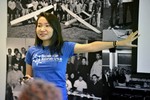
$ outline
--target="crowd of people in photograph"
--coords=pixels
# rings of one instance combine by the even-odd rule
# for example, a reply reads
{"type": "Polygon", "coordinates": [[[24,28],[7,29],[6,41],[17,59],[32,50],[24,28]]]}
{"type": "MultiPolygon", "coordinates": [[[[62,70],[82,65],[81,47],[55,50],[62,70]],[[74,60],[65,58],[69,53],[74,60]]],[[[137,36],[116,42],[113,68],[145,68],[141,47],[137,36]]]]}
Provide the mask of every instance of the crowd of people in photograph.
{"type": "MultiPolygon", "coordinates": [[[[90,67],[88,63],[88,59],[86,57],[77,55],[74,59],[74,63],[70,61],[72,59],[68,60],[66,77],[67,79],[66,84],[68,88],[67,87],[68,91],[69,92],[73,92],[71,93],[75,92],[79,94],[86,94],[88,97],[88,95],[96,97],[102,97],[102,72],[101,74],[102,70],[102,59],[100,54],[96,54],[96,60],[93,65],[93,66],[90,67]]],[[[83,98],[79,96],[75,96],[69,95],[69,100],[79,100],[83,99],[83,98]]],[[[85,98],[84,99],[84,100],[86,99],[90,99],[87,97],[85,98]]]]}
{"type": "Polygon", "coordinates": [[[7,60],[6,60],[7,62],[6,67],[7,69],[5,70],[7,70],[6,89],[6,100],[13,100],[13,96],[12,91],[19,86],[21,86],[23,79],[26,73],[26,66],[25,61],[26,53],[26,49],[27,48],[23,47],[19,50],[19,48],[17,48],[11,49],[13,48],[8,48],[8,52],[6,56],[7,60]]]}
{"type": "MultiPolygon", "coordinates": [[[[48,11],[52,12],[59,18],[60,22],[63,21],[67,21],[73,18],[66,11],[61,8],[61,5],[63,5],[74,13],[81,17],[81,18],[86,19],[90,19],[89,22],[90,24],[94,24],[93,20],[91,19],[94,15],[94,19],[96,23],[96,26],[99,27],[100,25],[100,17],[102,6],[102,4],[103,0],[9,0],[8,3],[8,8],[9,22],[19,17],[23,16],[27,14],[35,11],[47,6],[52,5],[53,5],[53,9],[52,9],[48,11]],[[81,12],[83,11],[87,12],[85,13],[81,12]]],[[[27,22],[30,23],[34,22],[34,20],[32,19],[27,22]]]]}
{"type": "MultiPolygon", "coordinates": [[[[68,60],[66,78],[66,84],[68,91],[72,91],[71,92],[75,91],[79,93],[90,94],[91,96],[100,97],[104,96],[104,94],[108,94],[113,86],[117,84],[125,84],[126,80],[126,77],[123,69],[119,71],[116,67],[112,71],[112,72],[109,70],[104,70],[102,73],[102,59],[100,54],[98,52],[96,55],[95,53],[96,61],[93,62],[92,66],[89,66],[88,61],[86,57],[77,55],[74,59],[74,63],[72,63],[71,59],[68,60]],[[105,76],[109,76],[109,79],[108,77],[107,77],[105,76]],[[110,76],[112,77],[111,79],[110,76]]],[[[7,83],[12,89],[13,90],[17,85],[21,85],[23,83],[21,83],[26,72],[25,61],[26,52],[26,48],[22,47],[19,51],[18,47],[13,50],[10,48],[8,48],[7,61],[7,83]]],[[[72,100],[73,97],[74,99],[75,100],[79,99],[71,96],[69,96],[70,100],[72,100]]]]}
{"type": "Polygon", "coordinates": [[[26,50],[23,46],[20,51],[18,48],[16,48],[13,50],[10,48],[8,48],[7,61],[7,82],[12,88],[13,89],[18,85],[20,85],[23,78],[26,73],[26,69],[25,65],[26,66],[25,62],[26,50]]]}
{"type": "MultiPolygon", "coordinates": [[[[53,5],[53,9],[50,9],[49,12],[51,12],[57,16],[59,18],[60,22],[66,22],[74,18],[63,9],[62,10],[61,5],[65,6],[67,8],[74,13],[78,15],[78,16],[86,21],[92,25],[96,27],[100,27],[101,23],[101,18],[103,18],[104,8],[110,8],[110,16],[108,20],[109,20],[109,29],[112,28],[118,28],[128,26],[126,25],[130,22],[132,22],[133,16],[133,0],[8,0],[8,20],[9,22],[15,19],[30,13],[38,10],[44,7],[51,5],[53,5]],[[129,19],[127,18],[127,14],[130,14],[131,18],[129,19]],[[130,11],[129,13],[127,12],[130,11]],[[121,26],[120,24],[121,22],[121,26]]],[[[25,24],[34,23],[35,21],[34,17],[30,19],[21,23],[25,24]]]]}
{"type": "MultiPolygon", "coordinates": [[[[66,83],[68,91],[72,92],[73,93],[75,92],[80,94],[84,94],[96,97],[101,97],[102,99],[103,100],[111,100],[110,98],[113,91],[113,88],[116,86],[126,86],[126,85],[131,79],[131,75],[130,70],[125,69],[121,67],[114,67],[111,71],[111,69],[107,67],[103,67],[102,63],[102,59],[100,54],[98,53],[94,55],[96,55],[96,61],[93,62],[92,66],[89,66],[87,58],[83,56],[76,56],[76,57],[73,64],[70,59],[68,62],[67,67],[66,79],[67,79],[66,83]]],[[[77,98],[78,97],[73,98],[75,97],[71,95],[69,97],[70,99],[68,100],[78,100],[83,99],[83,97],[82,96],[77,98]]],[[[84,98],[85,99],[83,100],[87,99],[89,100],[89,98],[84,98]]]]}
{"type": "Polygon", "coordinates": [[[111,10],[111,14],[109,22],[110,24],[110,28],[119,28],[120,24],[119,26],[120,23],[121,17],[122,15],[122,23],[121,23],[123,28],[125,28],[126,25],[130,23],[131,24],[133,20],[133,0],[109,0],[111,10]],[[130,18],[128,19],[128,16],[130,16],[130,18]],[[121,15],[120,12],[122,12],[122,13],[121,15]],[[131,20],[129,21],[126,20],[131,20]],[[122,7],[122,11],[121,10],[122,7]]]}
{"type": "MultiPolygon", "coordinates": [[[[76,55],[72,61],[72,58],[68,60],[66,72],[66,84],[68,92],[72,93],[75,92],[79,94],[84,94],[95,97],[102,97],[103,99],[104,100],[110,100],[107,98],[109,94],[111,95],[112,88],[117,85],[124,84],[130,79],[127,79],[127,78],[126,70],[122,68],[123,69],[119,69],[115,67],[112,70],[112,71],[108,68],[105,69],[102,65],[102,57],[100,53],[96,53],[95,56],[95,60],[92,65],[93,66],[89,66],[88,59],[91,59],[81,55],[76,55]]],[[[10,48],[8,48],[7,61],[7,85],[9,85],[10,86],[12,90],[18,85],[22,85],[22,81],[26,72],[25,61],[26,52],[26,48],[22,47],[19,51],[18,47],[13,50],[10,48]]],[[[79,96],[76,96],[70,95],[68,96],[69,100],[78,100],[83,98],[79,96]]],[[[85,99],[89,99],[87,96],[85,99]]]]}

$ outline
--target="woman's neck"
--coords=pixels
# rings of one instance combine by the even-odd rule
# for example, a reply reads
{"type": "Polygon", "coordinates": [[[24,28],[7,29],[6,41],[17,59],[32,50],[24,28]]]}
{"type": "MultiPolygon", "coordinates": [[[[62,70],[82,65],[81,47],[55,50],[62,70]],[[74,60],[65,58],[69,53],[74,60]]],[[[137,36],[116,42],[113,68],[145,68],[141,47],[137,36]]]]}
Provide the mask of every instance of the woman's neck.
{"type": "Polygon", "coordinates": [[[50,41],[43,41],[42,45],[45,46],[49,46],[50,45],[50,41]]]}

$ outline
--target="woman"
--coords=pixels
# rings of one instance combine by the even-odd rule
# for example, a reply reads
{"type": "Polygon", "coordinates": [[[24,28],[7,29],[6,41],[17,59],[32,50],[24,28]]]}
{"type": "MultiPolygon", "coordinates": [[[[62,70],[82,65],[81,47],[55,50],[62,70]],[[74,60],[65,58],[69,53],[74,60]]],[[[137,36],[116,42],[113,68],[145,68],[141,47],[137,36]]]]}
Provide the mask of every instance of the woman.
{"type": "Polygon", "coordinates": [[[98,41],[87,44],[80,44],[73,42],[69,42],[63,41],[62,35],[61,32],[61,26],[59,21],[57,17],[49,13],[41,13],[38,17],[36,24],[36,31],[35,46],[30,47],[26,55],[26,76],[29,78],[33,77],[42,79],[53,83],[57,85],[56,86],[60,88],[62,93],[63,99],[61,100],[69,100],[67,99],[66,80],[65,76],[66,72],[66,67],[68,59],[69,58],[75,54],[80,53],[91,52],[95,52],[100,51],[106,49],[112,48],[118,46],[123,46],[136,47],[136,45],[131,44],[133,43],[131,42],[138,38],[137,33],[138,32],[133,33],[127,38],[123,40],[115,42],[104,42],[98,41]]]}

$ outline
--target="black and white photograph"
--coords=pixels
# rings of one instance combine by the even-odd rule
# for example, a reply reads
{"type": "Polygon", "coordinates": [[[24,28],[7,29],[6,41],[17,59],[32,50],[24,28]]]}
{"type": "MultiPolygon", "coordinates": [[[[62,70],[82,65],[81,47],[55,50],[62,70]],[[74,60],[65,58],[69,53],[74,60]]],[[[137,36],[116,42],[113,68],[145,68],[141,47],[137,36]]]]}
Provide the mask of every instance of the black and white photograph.
{"type": "MultiPolygon", "coordinates": [[[[7,0],[7,47],[7,52],[6,56],[7,60],[6,69],[7,69],[6,82],[6,100],[20,100],[19,96],[24,85],[26,85],[26,64],[25,60],[28,49],[32,46],[36,44],[36,34],[35,30],[38,17],[42,12],[46,12],[55,15],[59,20],[62,31],[62,37],[64,41],[69,41],[82,44],[87,44],[96,41],[113,42],[114,47],[107,50],[103,50],[98,52],[73,54],[75,55],[68,59],[66,69],[66,86],[67,90],[68,100],[150,100],[150,78],[140,77],[136,77],[135,72],[138,69],[134,66],[133,61],[137,59],[135,55],[137,51],[131,47],[123,47],[125,46],[116,47],[116,42],[122,40],[126,39],[133,32],[138,30],[139,0],[7,0]]],[[[137,41],[133,42],[137,44],[137,41]]]]}
{"type": "MultiPolygon", "coordinates": [[[[34,32],[35,26],[35,20],[37,19],[37,15],[41,12],[48,12],[52,13],[58,17],[61,24],[63,38],[66,40],[70,39],[73,40],[102,40],[103,30],[112,30],[110,29],[124,30],[133,29],[137,15],[135,17],[136,11],[133,6],[137,6],[137,1],[135,0],[136,1],[128,0],[133,2],[124,3],[123,1],[129,1],[127,0],[122,0],[122,2],[119,0],[8,0],[8,37],[27,38],[31,38],[35,37],[35,30],[34,32]]],[[[122,34],[126,36],[126,33],[122,34]]]]}
{"type": "MultiPolygon", "coordinates": [[[[88,100],[89,99],[93,98],[94,99],[101,100],[102,92],[102,52],[98,52],[94,53],[86,53],[78,54],[74,56],[69,59],[66,68],[66,84],[68,92],[68,99],[71,100],[78,100],[83,98],[83,97],[88,100]]],[[[17,100],[20,93],[23,85],[25,84],[23,80],[23,79],[25,76],[26,71],[25,60],[26,55],[25,55],[29,47],[34,45],[34,38],[7,38],[7,48],[8,52],[6,56],[7,56],[7,86],[12,89],[8,91],[12,93],[13,100],[17,100]]],[[[81,43],[88,43],[88,41],[82,40],[78,41],[74,41],[76,42],[81,43]]],[[[10,100],[11,96],[12,95],[8,95],[8,100],[10,100]]]]}

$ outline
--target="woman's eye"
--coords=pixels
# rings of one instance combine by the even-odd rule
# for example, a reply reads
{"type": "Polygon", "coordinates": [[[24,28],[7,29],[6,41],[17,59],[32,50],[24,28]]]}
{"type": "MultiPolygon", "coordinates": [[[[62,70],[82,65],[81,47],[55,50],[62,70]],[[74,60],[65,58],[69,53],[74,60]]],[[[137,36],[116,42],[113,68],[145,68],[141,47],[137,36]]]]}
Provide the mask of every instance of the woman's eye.
{"type": "Polygon", "coordinates": [[[37,27],[50,27],[50,25],[48,24],[46,25],[37,25],[37,27]]]}
{"type": "Polygon", "coordinates": [[[37,27],[41,27],[41,25],[37,25],[37,27]]]}
{"type": "Polygon", "coordinates": [[[46,24],[46,27],[50,27],[49,23],[47,26],[46,24]]]}

